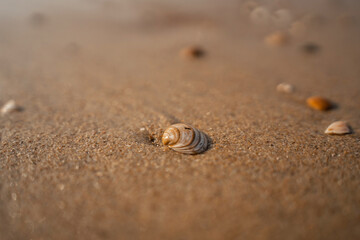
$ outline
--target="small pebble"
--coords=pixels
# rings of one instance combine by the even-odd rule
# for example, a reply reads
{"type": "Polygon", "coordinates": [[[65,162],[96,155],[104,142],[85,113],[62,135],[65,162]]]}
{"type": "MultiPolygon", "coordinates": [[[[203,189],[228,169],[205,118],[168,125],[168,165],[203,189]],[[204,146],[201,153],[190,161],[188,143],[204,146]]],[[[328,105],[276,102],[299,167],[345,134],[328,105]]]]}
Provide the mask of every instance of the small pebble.
{"type": "Polygon", "coordinates": [[[20,109],[19,105],[18,107],[15,101],[13,100],[11,100],[9,101],[5,104],[4,105],[1,109],[1,114],[4,115],[12,112],[19,111],[20,109]]]}
{"type": "Polygon", "coordinates": [[[341,135],[348,134],[352,133],[352,131],[349,125],[344,121],[336,121],[329,125],[327,129],[325,131],[326,134],[333,135],[341,135]]]}
{"type": "Polygon", "coordinates": [[[325,111],[331,109],[333,105],[332,104],[330,101],[322,97],[318,96],[315,96],[307,98],[306,103],[307,101],[308,106],[316,110],[325,111]]]}
{"type": "Polygon", "coordinates": [[[269,35],[265,38],[265,43],[270,46],[275,46],[277,47],[287,45],[289,43],[290,39],[289,35],[283,32],[276,32],[269,35]]]}
{"type": "Polygon", "coordinates": [[[199,47],[195,46],[189,46],[191,47],[186,47],[181,50],[180,55],[185,58],[192,59],[203,57],[205,53],[204,50],[199,47]]]}
{"type": "Polygon", "coordinates": [[[13,201],[16,201],[17,199],[17,194],[15,193],[11,193],[11,197],[13,201]]]}
{"type": "Polygon", "coordinates": [[[253,23],[259,25],[265,25],[269,24],[270,20],[271,20],[271,16],[270,11],[266,8],[261,6],[256,8],[250,13],[250,18],[253,23]]]}
{"type": "Polygon", "coordinates": [[[281,83],[277,85],[276,90],[279,92],[286,93],[290,93],[294,92],[295,88],[293,85],[286,83],[281,83]]]}
{"type": "Polygon", "coordinates": [[[59,190],[63,191],[65,187],[65,185],[63,184],[59,184],[58,186],[59,190]]]}

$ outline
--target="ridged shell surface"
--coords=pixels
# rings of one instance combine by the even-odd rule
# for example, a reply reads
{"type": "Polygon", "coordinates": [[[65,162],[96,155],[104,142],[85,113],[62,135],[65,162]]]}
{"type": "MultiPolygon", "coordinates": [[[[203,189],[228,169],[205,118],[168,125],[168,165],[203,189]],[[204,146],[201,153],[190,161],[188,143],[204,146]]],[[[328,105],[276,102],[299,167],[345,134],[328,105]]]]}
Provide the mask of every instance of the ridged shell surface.
{"type": "Polygon", "coordinates": [[[178,152],[186,154],[198,154],[203,152],[207,149],[208,145],[208,139],[206,135],[202,132],[188,124],[179,123],[172,125],[166,129],[162,137],[162,141],[164,145],[178,152]]]}

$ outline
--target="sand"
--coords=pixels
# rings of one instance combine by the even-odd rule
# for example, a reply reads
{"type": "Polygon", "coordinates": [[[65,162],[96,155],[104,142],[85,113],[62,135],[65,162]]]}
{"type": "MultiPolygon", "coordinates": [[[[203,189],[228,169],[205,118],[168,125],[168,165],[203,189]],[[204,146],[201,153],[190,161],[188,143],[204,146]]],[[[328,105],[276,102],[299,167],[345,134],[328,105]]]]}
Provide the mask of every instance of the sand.
{"type": "Polygon", "coordinates": [[[242,6],[245,1],[105,1],[83,1],[73,2],[69,1],[35,2],[28,8],[26,2],[3,1],[0,5],[0,106],[13,98],[24,110],[0,117],[0,239],[268,239],[360,239],[360,51],[359,4],[354,1],[320,1],[315,6],[300,5],[299,1],[262,1],[271,9],[286,8],[292,10],[295,21],[308,13],[320,15],[303,36],[294,36],[286,46],[270,47],[263,42],[267,35],[278,30],[285,31],[290,26],[259,26],[249,20],[249,11],[242,6]],[[177,122],[189,123],[208,134],[212,142],[210,149],[203,154],[191,156],[177,153],[162,146],[159,138],[166,127],[177,122]],[[309,109],[304,99],[313,95],[325,97],[336,103],[337,108],[324,112],[309,109]],[[323,133],[328,125],[336,120],[346,120],[352,127],[355,133],[342,136],[330,136],[323,133]],[[178,52],[190,45],[200,46],[206,53],[201,59],[183,59],[178,52]],[[296,92],[288,94],[276,92],[276,87],[281,81],[295,85],[296,92]],[[301,47],[310,41],[321,47],[313,54],[303,52],[301,47]],[[353,17],[339,23],[337,19],[345,15],[353,17]]]}

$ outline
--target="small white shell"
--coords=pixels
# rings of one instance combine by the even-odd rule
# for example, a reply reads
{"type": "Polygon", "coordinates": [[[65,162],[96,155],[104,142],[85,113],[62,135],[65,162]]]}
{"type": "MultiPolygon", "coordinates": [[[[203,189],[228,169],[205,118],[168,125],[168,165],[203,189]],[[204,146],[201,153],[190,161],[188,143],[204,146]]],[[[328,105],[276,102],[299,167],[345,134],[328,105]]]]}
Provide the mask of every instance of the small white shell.
{"type": "Polygon", "coordinates": [[[208,139],[206,135],[202,132],[195,128],[186,124],[181,123],[172,125],[166,129],[162,137],[162,143],[172,149],[178,152],[186,154],[198,154],[203,152],[207,149],[208,145],[208,139]]]}
{"type": "Polygon", "coordinates": [[[13,100],[8,101],[5,105],[4,103],[4,105],[1,109],[1,114],[4,115],[11,112],[18,111],[19,109],[19,107],[17,106],[15,101],[13,100]]]}
{"type": "Polygon", "coordinates": [[[293,85],[286,83],[281,83],[277,85],[276,90],[279,92],[287,93],[291,93],[294,92],[295,88],[293,85]]]}
{"type": "Polygon", "coordinates": [[[336,121],[329,125],[327,129],[325,131],[326,134],[335,135],[342,135],[351,133],[351,129],[347,123],[343,121],[336,121]]]}

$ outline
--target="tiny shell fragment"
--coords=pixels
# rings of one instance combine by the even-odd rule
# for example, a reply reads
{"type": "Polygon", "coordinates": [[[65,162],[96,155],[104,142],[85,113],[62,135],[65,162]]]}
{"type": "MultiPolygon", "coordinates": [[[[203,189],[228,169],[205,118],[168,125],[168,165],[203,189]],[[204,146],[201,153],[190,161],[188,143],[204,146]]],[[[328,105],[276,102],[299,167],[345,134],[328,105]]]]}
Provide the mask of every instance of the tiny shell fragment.
{"type": "Polygon", "coordinates": [[[291,93],[294,92],[295,88],[293,85],[286,83],[281,83],[277,85],[276,90],[279,92],[287,93],[291,93]]]}
{"type": "Polygon", "coordinates": [[[17,106],[15,101],[13,100],[11,100],[7,102],[1,109],[1,114],[4,115],[11,112],[18,111],[21,109],[17,106]]]}
{"type": "Polygon", "coordinates": [[[312,108],[317,110],[324,111],[328,110],[332,108],[332,103],[328,100],[322,97],[318,96],[315,96],[307,98],[306,103],[307,101],[308,106],[312,108]]]}
{"type": "Polygon", "coordinates": [[[336,121],[329,125],[327,129],[325,131],[326,134],[335,135],[339,135],[350,134],[352,132],[351,129],[347,123],[343,121],[336,121]]]}
{"type": "Polygon", "coordinates": [[[283,32],[276,32],[269,35],[265,38],[265,43],[270,46],[283,46],[289,43],[290,37],[289,39],[289,35],[283,32]]]}
{"type": "Polygon", "coordinates": [[[203,57],[205,53],[204,50],[199,47],[195,46],[189,46],[191,47],[186,47],[181,50],[180,55],[185,58],[192,59],[203,57]]]}

